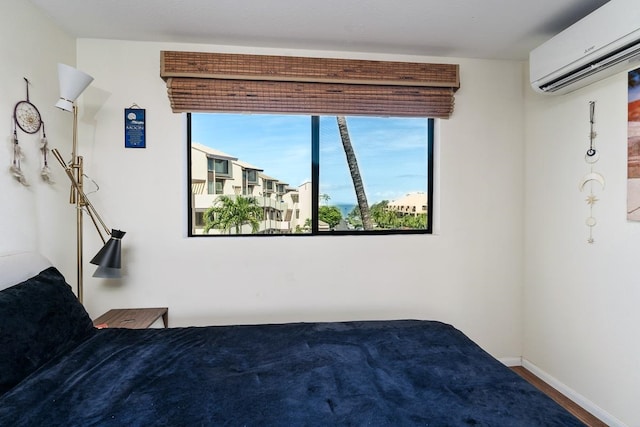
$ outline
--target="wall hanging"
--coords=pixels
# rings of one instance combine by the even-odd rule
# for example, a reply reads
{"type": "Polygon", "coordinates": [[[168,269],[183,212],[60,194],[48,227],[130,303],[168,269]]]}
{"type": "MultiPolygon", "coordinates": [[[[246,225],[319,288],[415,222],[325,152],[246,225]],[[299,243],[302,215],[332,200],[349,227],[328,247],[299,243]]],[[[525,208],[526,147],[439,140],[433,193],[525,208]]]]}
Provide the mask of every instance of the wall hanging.
{"type": "Polygon", "coordinates": [[[39,111],[35,105],[30,102],[29,97],[29,83],[28,79],[24,78],[26,85],[26,100],[19,101],[14,108],[14,120],[18,127],[23,131],[29,134],[34,134],[39,131],[42,125],[42,120],[39,111]]]}
{"type": "Polygon", "coordinates": [[[598,182],[604,190],[605,181],[603,176],[599,173],[594,171],[594,166],[599,159],[600,155],[595,145],[595,139],[597,135],[594,129],[595,115],[595,102],[590,100],[589,104],[590,120],[589,147],[587,150],[584,158],[589,167],[589,172],[581,179],[579,186],[580,191],[583,191],[586,185],[589,184],[589,193],[586,199],[585,199],[589,207],[589,215],[585,222],[589,230],[589,235],[587,242],[591,244],[595,242],[593,235],[593,229],[597,223],[596,219],[593,215],[593,207],[599,199],[595,196],[593,183],[598,182]]]}
{"type": "Polygon", "coordinates": [[[146,148],[146,111],[134,103],[130,108],[125,108],[124,113],[125,145],[125,148],[146,148]]]}
{"type": "Polygon", "coordinates": [[[17,131],[18,128],[28,134],[35,134],[42,129],[42,135],[40,143],[40,148],[42,155],[41,177],[45,181],[51,183],[52,181],[47,159],[48,151],[48,144],[41,115],[37,107],[29,100],[29,80],[24,78],[26,86],[26,99],[16,103],[13,114],[13,134],[12,136],[13,152],[12,164],[10,168],[11,173],[22,185],[29,186],[21,167],[21,162],[24,157],[23,152],[20,146],[17,131]]]}

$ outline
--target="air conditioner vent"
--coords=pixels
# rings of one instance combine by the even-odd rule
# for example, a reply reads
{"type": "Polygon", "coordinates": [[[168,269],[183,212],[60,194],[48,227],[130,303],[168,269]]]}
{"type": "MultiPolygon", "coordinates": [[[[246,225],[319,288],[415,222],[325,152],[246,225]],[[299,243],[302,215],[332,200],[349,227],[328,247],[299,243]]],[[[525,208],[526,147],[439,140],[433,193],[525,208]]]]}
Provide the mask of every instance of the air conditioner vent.
{"type": "Polygon", "coordinates": [[[640,0],[611,0],[593,12],[537,48],[531,51],[529,56],[530,80],[533,90],[548,94],[564,94],[582,87],[619,72],[625,71],[632,67],[631,61],[640,60],[640,0]]]}
{"type": "Polygon", "coordinates": [[[591,63],[550,82],[540,87],[540,90],[547,92],[555,92],[568,86],[576,83],[585,78],[592,76],[609,68],[622,64],[628,63],[640,58],[640,44],[633,43],[623,48],[618,50],[607,56],[591,63]]]}

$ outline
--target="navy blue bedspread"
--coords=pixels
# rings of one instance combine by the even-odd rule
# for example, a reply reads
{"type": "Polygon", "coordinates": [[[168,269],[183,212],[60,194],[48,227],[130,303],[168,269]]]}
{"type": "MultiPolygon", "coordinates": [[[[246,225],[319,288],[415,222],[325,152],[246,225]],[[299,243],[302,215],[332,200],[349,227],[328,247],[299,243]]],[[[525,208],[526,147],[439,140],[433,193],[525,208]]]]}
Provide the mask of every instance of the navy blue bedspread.
{"type": "Polygon", "coordinates": [[[118,329],[99,330],[71,351],[48,362],[0,398],[0,426],[6,426],[313,426],[338,425],[399,426],[576,426],[582,424],[554,402],[489,355],[452,326],[437,322],[405,320],[337,323],[299,323],[295,324],[134,330],[118,329]]]}

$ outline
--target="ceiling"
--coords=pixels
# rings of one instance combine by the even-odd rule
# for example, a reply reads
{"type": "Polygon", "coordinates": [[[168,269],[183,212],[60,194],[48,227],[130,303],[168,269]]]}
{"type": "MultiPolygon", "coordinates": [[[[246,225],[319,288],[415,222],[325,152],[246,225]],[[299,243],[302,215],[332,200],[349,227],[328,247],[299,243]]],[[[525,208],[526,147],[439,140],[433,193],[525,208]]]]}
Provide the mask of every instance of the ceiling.
{"type": "Polygon", "coordinates": [[[232,45],[301,49],[497,59],[525,60],[532,49],[608,1],[604,0],[30,0],[69,33],[79,38],[91,38],[232,45]]]}

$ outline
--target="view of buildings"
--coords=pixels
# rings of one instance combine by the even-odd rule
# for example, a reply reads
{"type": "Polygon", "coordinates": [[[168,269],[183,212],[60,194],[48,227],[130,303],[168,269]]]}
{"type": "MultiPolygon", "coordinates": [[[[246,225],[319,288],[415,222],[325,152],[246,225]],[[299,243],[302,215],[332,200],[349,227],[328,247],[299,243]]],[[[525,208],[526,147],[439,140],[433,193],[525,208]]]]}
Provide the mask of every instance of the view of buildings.
{"type": "Polygon", "coordinates": [[[413,192],[405,195],[405,196],[393,201],[390,201],[387,206],[387,209],[392,211],[400,215],[404,215],[417,216],[421,214],[427,215],[427,195],[423,192],[413,192]]]}
{"type": "MultiPolygon", "coordinates": [[[[204,229],[203,213],[211,207],[218,196],[225,195],[233,198],[239,196],[254,197],[258,205],[263,208],[263,219],[260,224],[258,234],[287,234],[303,228],[306,220],[311,218],[311,184],[307,182],[295,188],[286,183],[268,175],[261,168],[242,161],[228,154],[193,142],[191,146],[192,176],[192,221],[194,234],[202,234],[204,229]]],[[[249,234],[253,231],[249,224],[242,227],[242,234],[249,234]]],[[[211,229],[208,234],[228,233],[224,230],[211,229]]]]}
{"type": "MultiPolygon", "coordinates": [[[[264,210],[257,234],[283,234],[309,232],[309,223],[311,219],[311,182],[306,182],[297,187],[292,187],[287,183],[269,175],[261,168],[243,161],[231,155],[198,143],[191,143],[192,191],[192,214],[193,234],[204,234],[204,223],[203,216],[206,210],[213,206],[216,199],[222,195],[233,198],[240,196],[255,198],[257,205],[264,210]]],[[[412,192],[387,204],[386,209],[400,216],[410,216],[427,215],[427,197],[425,192],[412,192]]],[[[249,224],[244,224],[241,229],[241,234],[252,234],[252,229],[249,224]]],[[[236,232],[212,228],[207,234],[219,234],[236,232]]],[[[328,230],[328,226],[320,221],[319,230],[328,230]]]]}

